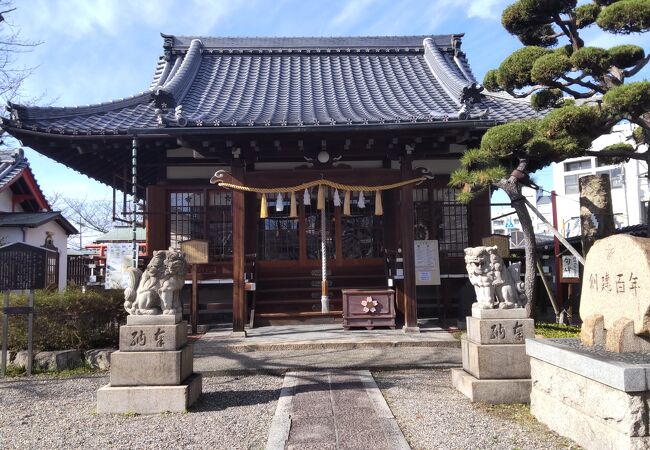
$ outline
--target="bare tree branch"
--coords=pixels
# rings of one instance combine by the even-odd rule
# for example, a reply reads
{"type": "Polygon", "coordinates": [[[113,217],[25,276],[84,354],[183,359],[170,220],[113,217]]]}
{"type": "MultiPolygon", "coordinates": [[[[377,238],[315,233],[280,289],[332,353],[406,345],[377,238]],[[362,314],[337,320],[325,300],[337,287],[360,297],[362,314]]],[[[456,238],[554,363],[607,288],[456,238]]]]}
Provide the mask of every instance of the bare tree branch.
{"type": "Polygon", "coordinates": [[[72,247],[81,248],[83,244],[83,237],[94,234],[103,234],[109,231],[113,227],[112,214],[112,202],[109,200],[102,200],[70,197],[57,192],[54,192],[47,197],[53,209],[61,211],[66,218],[78,228],[80,235],[71,237],[69,243],[72,247]]]}

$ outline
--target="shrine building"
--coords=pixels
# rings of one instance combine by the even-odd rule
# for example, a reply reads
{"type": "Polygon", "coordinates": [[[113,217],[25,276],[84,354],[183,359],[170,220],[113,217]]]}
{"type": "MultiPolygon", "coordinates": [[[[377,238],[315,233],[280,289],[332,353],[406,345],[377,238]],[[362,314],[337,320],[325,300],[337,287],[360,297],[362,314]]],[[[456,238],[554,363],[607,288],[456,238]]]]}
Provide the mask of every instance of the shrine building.
{"type": "Polygon", "coordinates": [[[462,251],[490,234],[490,212],[487,192],[468,205],[457,203],[457,190],[447,184],[465,149],[477,146],[488,127],[537,115],[527,100],[483,91],[474,77],[461,46],[462,34],[426,36],[298,38],[194,37],[163,35],[163,53],[157,62],[151,84],[142,92],[128,98],[88,106],[40,107],[9,104],[10,117],[2,120],[2,128],[32,149],[115,189],[136,194],[144,205],[147,253],[196,239],[208,241],[208,263],[197,268],[200,286],[225,285],[233,288],[226,301],[212,299],[209,288],[200,291],[199,323],[211,323],[217,316],[231,313],[234,331],[287,319],[309,321],[341,318],[341,289],[394,288],[399,325],[416,331],[418,318],[455,316],[461,287],[467,282],[462,251]],[[416,260],[414,241],[434,242],[438,252],[416,260]]]}

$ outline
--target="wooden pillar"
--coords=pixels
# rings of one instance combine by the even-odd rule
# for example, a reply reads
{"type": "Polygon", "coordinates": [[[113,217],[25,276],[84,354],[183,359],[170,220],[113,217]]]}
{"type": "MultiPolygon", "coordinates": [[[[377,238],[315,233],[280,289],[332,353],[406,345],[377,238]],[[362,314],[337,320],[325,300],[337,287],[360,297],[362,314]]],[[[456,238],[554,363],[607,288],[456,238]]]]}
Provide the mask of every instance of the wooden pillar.
{"type": "MultiPolygon", "coordinates": [[[[417,303],[415,279],[414,248],[414,219],[413,196],[413,185],[410,184],[401,188],[400,211],[400,234],[401,232],[400,244],[404,261],[404,276],[402,289],[404,313],[404,332],[419,332],[417,320],[417,303]]],[[[410,153],[402,157],[401,164],[401,178],[404,180],[413,178],[412,163],[412,158],[410,153]]]]}
{"type": "Polygon", "coordinates": [[[192,332],[193,334],[197,334],[198,330],[198,310],[199,306],[198,297],[198,271],[197,264],[192,264],[191,267],[192,285],[190,307],[190,320],[192,332]]]}
{"type": "MultiPolygon", "coordinates": [[[[245,270],[245,192],[233,189],[232,196],[232,241],[233,253],[232,257],[233,265],[232,271],[233,275],[233,333],[242,333],[245,337],[246,311],[245,270]]],[[[238,182],[244,185],[244,168],[242,162],[237,159],[233,162],[232,171],[232,178],[238,182]]]]}
{"type": "Polygon", "coordinates": [[[147,253],[148,257],[153,257],[153,251],[167,249],[170,243],[169,238],[168,224],[169,216],[167,192],[166,188],[163,186],[152,185],[147,187],[147,200],[146,233],[147,253]]]}

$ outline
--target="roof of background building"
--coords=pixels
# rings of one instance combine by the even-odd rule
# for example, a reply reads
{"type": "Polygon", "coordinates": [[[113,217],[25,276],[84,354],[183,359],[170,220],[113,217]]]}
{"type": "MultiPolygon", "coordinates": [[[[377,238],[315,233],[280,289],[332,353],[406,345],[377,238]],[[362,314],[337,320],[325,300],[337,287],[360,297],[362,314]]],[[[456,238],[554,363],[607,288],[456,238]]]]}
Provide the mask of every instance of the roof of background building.
{"type": "Polygon", "coordinates": [[[258,127],[298,128],[302,129],[356,125],[394,126],[402,124],[486,120],[498,122],[537,116],[527,100],[515,99],[506,94],[487,93],[478,86],[464,54],[460,49],[462,34],[429,36],[298,38],[238,38],[190,37],[164,35],[164,55],[160,57],[153,80],[148,90],[129,98],[95,105],[75,107],[33,107],[10,104],[11,118],[2,120],[5,127],[58,135],[111,135],[130,134],[136,129],[207,127],[217,128],[258,127]]]}
{"type": "MultiPolygon", "coordinates": [[[[114,227],[106,233],[102,235],[95,239],[95,243],[122,242],[128,242],[132,241],[133,233],[132,228],[128,227],[114,227]]],[[[146,241],[146,228],[136,228],[136,240],[142,242],[146,241]]]]}
{"type": "Polygon", "coordinates": [[[24,155],[24,152],[22,148],[16,149],[0,149],[0,190],[2,190],[16,180],[21,174],[23,170],[29,168],[29,164],[24,155]]]}
{"type": "Polygon", "coordinates": [[[73,234],[77,234],[78,230],[63,217],[62,212],[50,211],[48,212],[0,212],[0,227],[21,227],[34,228],[45,224],[51,221],[55,221],[65,230],[68,235],[73,234]]]}
{"type": "Polygon", "coordinates": [[[8,148],[4,149],[0,149],[0,192],[12,187],[16,194],[32,194],[33,198],[20,201],[24,208],[34,211],[39,211],[43,209],[50,210],[50,206],[32,172],[28,161],[22,148],[8,148]],[[16,184],[21,180],[25,182],[16,184]]]}

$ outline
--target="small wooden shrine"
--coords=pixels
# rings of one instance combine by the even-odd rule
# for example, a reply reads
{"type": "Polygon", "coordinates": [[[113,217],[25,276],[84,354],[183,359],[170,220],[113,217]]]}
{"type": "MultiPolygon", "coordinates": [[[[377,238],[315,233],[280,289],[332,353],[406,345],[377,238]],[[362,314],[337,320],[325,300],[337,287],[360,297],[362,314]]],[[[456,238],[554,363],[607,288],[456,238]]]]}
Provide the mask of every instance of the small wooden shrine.
{"type": "Polygon", "coordinates": [[[490,232],[488,195],[466,205],[456,202],[456,190],[447,186],[449,175],[466,149],[477,145],[486,129],[502,122],[536,115],[526,101],[483,91],[476,81],[461,49],[462,35],[308,38],[199,38],[163,35],[164,45],[150,86],[141,94],[107,103],[75,107],[37,107],[9,104],[10,117],[2,121],[2,128],[38,152],[124,192],[133,192],[144,204],[148,252],[178,246],[185,240],[208,240],[209,263],[199,266],[198,281],[232,281],[232,302],[222,305],[210,301],[201,311],[200,322],[224,308],[232,311],[234,330],[241,330],[252,319],[257,325],[284,318],[309,320],[326,316],[341,317],[341,289],[386,288],[388,272],[394,279],[398,320],[408,331],[417,329],[417,317],[451,315],[464,282],[463,247],[479,244],[490,232]],[[416,267],[415,241],[436,241],[438,252],[418,261],[438,265],[435,273],[416,267]],[[208,182],[219,170],[224,184],[208,182]],[[325,290],[328,296],[328,312],[321,305],[325,290]],[[254,294],[247,294],[246,286],[254,283],[254,294]],[[402,258],[404,267],[391,266],[402,258]]]}

